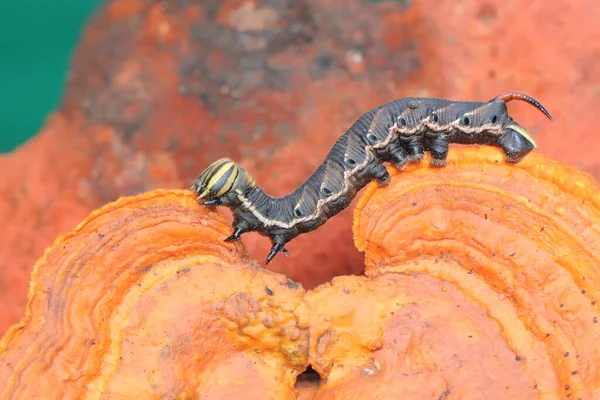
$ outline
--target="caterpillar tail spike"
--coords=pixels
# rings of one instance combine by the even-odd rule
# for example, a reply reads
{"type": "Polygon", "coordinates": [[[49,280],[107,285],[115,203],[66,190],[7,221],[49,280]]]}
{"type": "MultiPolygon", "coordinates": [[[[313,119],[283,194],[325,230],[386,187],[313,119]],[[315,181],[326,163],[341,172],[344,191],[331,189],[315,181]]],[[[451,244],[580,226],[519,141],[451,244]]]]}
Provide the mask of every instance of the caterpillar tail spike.
{"type": "MultiPolygon", "coordinates": [[[[501,134],[498,139],[498,143],[505,151],[507,162],[514,163],[521,161],[530,151],[537,147],[537,143],[527,130],[508,116],[508,117],[501,134]]],[[[500,95],[489,102],[499,101],[505,104],[513,100],[522,101],[534,107],[544,114],[550,121],[554,121],[548,110],[535,98],[523,92],[517,91],[511,91],[500,95]]]]}
{"type": "Polygon", "coordinates": [[[431,166],[445,167],[450,143],[496,146],[503,150],[506,162],[517,163],[538,146],[525,128],[516,122],[508,112],[507,103],[514,100],[523,101],[535,107],[552,121],[550,113],[538,100],[522,92],[510,91],[486,101],[457,101],[435,98],[401,98],[371,109],[359,117],[335,143],[322,164],[295,190],[284,197],[272,197],[264,192],[246,170],[229,158],[222,158],[210,164],[198,176],[192,188],[198,195],[199,203],[208,206],[222,205],[230,208],[234,216],[233,233],[226,241],[238,240],[244,232],[254,231],[271,239],[273,244],[266,261],[267,265],[279,253],[289,254],[283,245],[299,235],[315,230],[348,206],[360,190],[373,180],[385,187],[389,179],[384,163],[391,163],[401,168],[408,163],[421,162],[426,151],[431,154],[431,166]]]}
{"type": "Polygon", "coordinates": [[[518,100],[523,101],[533,106],[543,113],[550,121],[554,121],[552,117],[548,111],[538,100],[531,96],[523,92],[517,91],[513,91],[502,94],[494,99],[502,100],[505,104],[513,100],[518,100]]]}

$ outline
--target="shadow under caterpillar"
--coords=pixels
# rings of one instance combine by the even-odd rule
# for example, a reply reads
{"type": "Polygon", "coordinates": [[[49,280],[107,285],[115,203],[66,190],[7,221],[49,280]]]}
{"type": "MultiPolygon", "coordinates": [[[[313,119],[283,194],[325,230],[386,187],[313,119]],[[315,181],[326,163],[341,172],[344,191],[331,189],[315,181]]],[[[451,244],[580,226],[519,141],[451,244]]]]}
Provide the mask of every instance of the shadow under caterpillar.
{"type": "Polygon", "coordinates": [[[266,260],[266,265],[280,252],[287,252],[284,245],[300,234],[315,230],[332,217],[347,207],[359,191],[371,181],[376,180],[380,186],[386,186],[391,179],[383,163],[388,161],[401,169],[407,162],[417,162],[423,159],[425,150],[431,154],[431,165],[445,166],[449,143],[493,145],[502,148],[507,162],[517,163],[536,147],[536,143],[526,130],[509,116],[506,103],[512,100],[524,101],[537,108],[552,120],[548,111],[535,98],[520,92],[509,92],[485,102],[456,101],[434,98],[402,98],[372,109],[362,115],[336,142],[324,161],[308,179],[290,194],[279,198],[271,197],[262,190],[248,172],[231,159],[225,158],[213,162],[200,173],[191,189],[197,192],[201,204],[209,206],[228,206],[234,214],[233,233],[226,241],[237,240],[245,232],[255,231],[271,239],[272,246],[266,260]]]}

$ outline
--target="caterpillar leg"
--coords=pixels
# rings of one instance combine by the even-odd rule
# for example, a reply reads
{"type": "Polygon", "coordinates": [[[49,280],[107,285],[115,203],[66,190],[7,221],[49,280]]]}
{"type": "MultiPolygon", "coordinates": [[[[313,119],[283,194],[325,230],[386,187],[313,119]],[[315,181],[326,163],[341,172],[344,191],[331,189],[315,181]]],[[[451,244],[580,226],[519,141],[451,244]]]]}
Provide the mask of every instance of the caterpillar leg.
{"type": "Polygon", "coordinates": [[[440,167],[447,165],[447,156],[449,149],[449,142],[446,137],[440,136],[433,139],[426,144],[427,150],[431,154],[431,158],[430,165],[440,167]]]}
{"type": "MultiPolygon", "coordinates": [[[[233,225],[233,233],[228,237],[223,240],[226,242],[232,242],[240,239],[242,234],[253,230],[248,224],[245,220],[235,218],[233,225]]],[[[276,238],[272,239],[273,245],[269,254],[265,265],[269,263],[279,252],[289,255],[290,253],[284,246],[287,241],[278,236],[274,236],[276,238]]]]}
{"type": "Polygon", "coordinates": [[[239,228],[235,228],[235,229],[232,235],[223,240],[226,242],[229,242],[237,240],[241,237],[241,234],[245,232],[243,229],[239,228]]]}
{"type": "Polygon", "coordinates": [[[289,254],[289,251],[285,249],[284,244],[285,246],[285,242],[283,242],[283,240],[277,238],[273,240],[273,244],[271,249],[266,259],[266,261],[265,266],[271,262],[276,255],[280,252],[281,252],[287,255],[289,254]]]}
{"type": "Polygon", "coordinates": [[[409,156],[406,150],[402,146],[402,144],[398,142],[393,142],[395,143],[390,144],[386,150],[388,152],[382,158],[390,162],[399,169],[403,169],[405,165],[409,162],[409,156]]]}
{"type": "Polygon", "coordinates": [[[408,155],[408,162],[415,163],[421,161],[424,157],[423,135],[413,135],[404,139],[404,146],[408,155]]]}
{"type": "Polygon", "coordinates": [[[223,241],[229,242],[237,240],[240,238],[242,234],[251,230],[251,226],[248,223],[244,218],[244,213],[240,214],[236,213],[234,216],[234,220],[232,225],[234,232],[228,237],[223,241]]]}
{"type": "Polygon", "coordinates": [[[222,202],[220,198],[214,198],[216,199],[212,199],[204,201],[200,201],[198,204],[211,207],[213,206],[217,206],[222,204],[222,202]]]}
{"type": "Polygon", "coordinates": [[[377,181],[380,187],[383,187],[388,186],[391,180],[391,177],[383,164],[374,164],[371,171],[372,175],[377,181]]]}

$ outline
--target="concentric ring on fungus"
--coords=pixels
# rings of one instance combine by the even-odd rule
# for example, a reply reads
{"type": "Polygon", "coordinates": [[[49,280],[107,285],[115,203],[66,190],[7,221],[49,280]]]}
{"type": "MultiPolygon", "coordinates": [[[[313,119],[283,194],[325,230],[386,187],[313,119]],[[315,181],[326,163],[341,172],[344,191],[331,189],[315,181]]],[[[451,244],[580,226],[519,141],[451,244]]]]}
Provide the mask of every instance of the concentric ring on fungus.
{"type": "Polygon", "coordinates": [[[284,276],[261,268],[244,257],[243,245],[223,242],[230,229],[222,216],[197,205],[190,191],[157,190],[134,196],[122,198],[93,212],[71,232],[59,237],[35,265],[31,280],[28,304],[24,318],[11,328],[0,342],[0,398],[31,399],[88,399],[233,398],[263,399],[267,396],[295,398],[295,377],[306,368],[308,337],[306,329],[299,327],[292,311],[300,302],[304,290],[284,276]]]}
{"type": "Polygon", "coordinates": [[[395,398],[427,400],[534,399],[600,399],[600,328],[597,302],[600,277],[600,191],[595,181],[579,171],[534,153],[518,164],[504,164],[502,150],[491,148],[456,148],[451,150],[446,168],[429,167],[428,160],[400,171],[390,167],[391,183],[387,188],[369,185],[356,208],[353,226],[357,248],[366,253],[366,276],[341,276],[308,292],[282,274],[266,270],[246,257],[242,244],[222,241],[232,232],[224,218],[197,203],[191,191],[158,190],[120,199],[93,212],[71,232],[60,236],[37,263],[32,274],[26,315],[0,340],[0,398],[213,398],[342,399],[395,398]],[[297,384],[297,377],[311,365],[312,377],[297,384]]]}
{"type": "MultiPolygon", "coordinates": [[[[354,232],[357,247],[366,253],[366,275],[371,278],[391,273],[401,273],[407,281],[424,273],[461,292],[472,303],[481,307],[481,312],[498,325],[497,343],[510,351],[519,362],[504,366],[522,371],[521,380],[506,386],[523,386],[519,396],[505,398],[555,398],[588,399],[600,398],[600,329],[597,300],[600,296],[600,193],[597,182],[584,173],[534,152],[517,165],[504,164],[500,151],[490,148],[462,148],[450,150],[448,167],[438,169],[429,167],[427,162],[409,166],[403,171],[391,169],[392,181],[384,190],[370,184],[355,209],[354,232]]],[[[459,385],[466,385],[484,371],[472,370],[459,385]]],[[[438,339],[444,341],[444,333],[438,339]]]]}

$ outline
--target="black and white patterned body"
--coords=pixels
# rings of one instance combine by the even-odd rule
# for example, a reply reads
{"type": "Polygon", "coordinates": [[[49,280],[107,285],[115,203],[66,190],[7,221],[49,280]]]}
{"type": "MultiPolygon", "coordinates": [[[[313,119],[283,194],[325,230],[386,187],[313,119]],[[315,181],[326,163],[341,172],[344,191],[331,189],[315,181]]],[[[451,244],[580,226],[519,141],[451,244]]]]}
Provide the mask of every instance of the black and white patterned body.
{"type": "Polygon", "coordinates": [[[236,240],[243,232],[256,231],[272,240],[272,248],[267,263],[280,251],[285,251],[284,245],[300,234],[315,230],[332,217],[347,207],[359,191],[374,179],[382,186],[387,185],[390,178],[384,163],[389,162],[400,168],[408,162],[419,162],[427,151],[431,154],[431,165],[445,166],[449,143],[493,145],[503,148],[508,162],[518,162],[536,146],[529,134],[508,115],[506,102],[515,99],[523,100],[535,106],[551,119],[549,113],[534,99],[521,93],[510,93],[485,102],[461,102],[431,98],[404,98],[382,105],[363,114],[336,142],[323,162],[309,178],[293,192],[283,197],[275,198],[268,195],[259,187],[244,169],[229,159],[218,160],[206,168],[199,176],[192,188],[200,194],[201,204],[229,206],[234,215],[234,233],[226,240],[236,240]]]}

